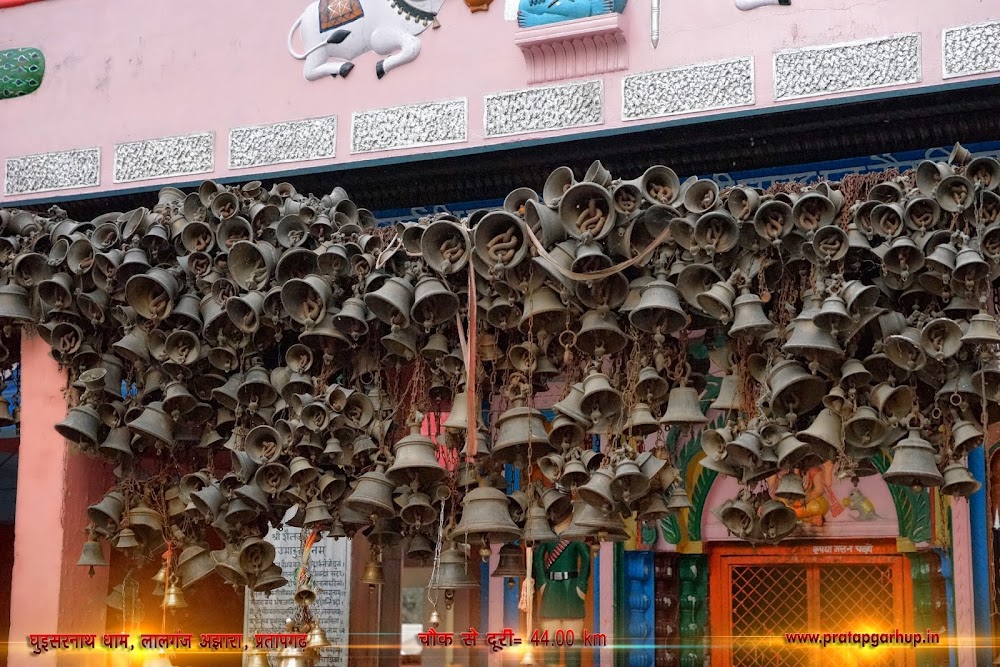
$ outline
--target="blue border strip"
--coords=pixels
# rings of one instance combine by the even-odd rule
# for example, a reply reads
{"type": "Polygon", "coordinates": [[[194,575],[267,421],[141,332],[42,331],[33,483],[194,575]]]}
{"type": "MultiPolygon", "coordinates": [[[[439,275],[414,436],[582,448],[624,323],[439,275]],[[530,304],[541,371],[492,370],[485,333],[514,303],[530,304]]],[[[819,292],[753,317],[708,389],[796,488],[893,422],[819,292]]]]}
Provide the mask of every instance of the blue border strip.
{"type": "MultiPolygon", "coordinates": [[[[988,539],[990,523],[987,512],[985,446],[975,448],[968,456],[968,467],[973,476],[981,485],[979,490],[969,498],[972,548],[973,588],[976,635],[981,638],[992,636],[992,630],[990,612],[990,580],[988,539]]],[[[978,647],[977,652],[977,664],[991,665],[992,651],[987,647],[978,647]]]]}
{"type": "MultiPolygon", "coordinates": [[[[272,180],[290,177],[334,172],[474,155],[541,146],[556,145],[575,141],[631,135],[642,132],[716,122],[726,120],[750,118],[802,110],[830,108],[862,102],[915,97],[934,93],[977,88],[1000,84],[1000,75],[987,78],[922,87],[894,90],[760,108],[746,108],[714,114],[644,123],[640,121],[629,121],[637,124],[564,135],[465,148],[379,158],[329,165],[313,166],[274,172],[254,172],[211,179],[221,183],[236,183],[265,179],[272,180]]],[[[157,191],[168,186],[181,188],[196,187],[203,180],[151,185],[123,189],[31,199],[16,199],[2,202],[4,207],[29,206],[157,191]]]]}

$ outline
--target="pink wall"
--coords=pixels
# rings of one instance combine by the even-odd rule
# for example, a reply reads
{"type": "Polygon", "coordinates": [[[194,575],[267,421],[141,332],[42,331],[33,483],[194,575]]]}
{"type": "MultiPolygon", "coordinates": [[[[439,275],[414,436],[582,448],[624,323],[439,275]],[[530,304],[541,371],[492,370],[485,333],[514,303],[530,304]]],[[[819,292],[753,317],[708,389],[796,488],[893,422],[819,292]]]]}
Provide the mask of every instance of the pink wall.
{"type": "MultiPolygon", "coordinates": [[[[488,145],[654,121],[622,122],[622,79],[625,74],[752,56],[756,108],[775,106],[772,55],[782,49],[828,45],[913,32],[920,34],[920,72],[915,87],[942,84],[942,29],[1000,18],[992,3],[973,0],[913,4],[911,0],[850,3],[839,0],[793,0],[790,7],[769,6],[743,13],[730,0],[682,1],[662,0],[661,35],[658,49],[651,47],[649,6],[644,0],[631,0],[622,17],[630,70],[583,77],[603,80],[605,104],[601,126],[523,134],[515,137],[484,139],[484,95],[527,87],[528,69],[514,40],[517,23],[504,21],[503,0],[495,0],[489,11],[472,14],[460,0],[447,0],[439,15],[442,28],[421,35],[422,51],[415,61],[376,80],[374,53],[359,57],[351,77],[305,82],[301,65],[286,52],[287,31],[306,6],[306,0],[246,0],[237,4],[188,0],[143,4],[137,11],[130,3],[59,0],[0,10],[3,27],[0,48],[31,46],[42,48],[47,60],[47,75],[38,93],[0,102],[0,127],[5,128],[0,158],[93,147],[101,148],[100,184],[61,193],[83,193],[203,178],[195,175],[113,184],[114,144],[200,132],[215,132],[214,177],[249,175],[284,169],[488,145]],[[468,98],[468,140],[444,146],[351,155],[351,113],[392,106],[458,98],[468,98]],[[229,132],[231,128],[336,114],[338,122],[335,158],[238,170],[228,169],[229,132]]],[[[0,202],[37,198],[37,194],[0,195],[0,202]]],[[[992,76],[988,72],[956,80],[992,76]]]]}
{"type": "Polygon", "coordinates": [[[29,634],[72,633],[104,634],[108,568],[96,568],[94,578],[88,577],[86,568],[75,566],[85,538],[86,507],[97,500],[109,486],[105,467],[95,460],[70,453],[69,446],[54,430],[54,425],[65,417],[65,402],[61,392],[67,381],[40,338],[24,336],[21,349],[23,372],[21,390],[23,414],[27,416],[21,424],[21,444],[19,457],[11,605],[10,645],[8,663],[10,667],[52,667],[58,664],[83,667],[103,665],[103,656],[98,652],[63,654],[48,652],[34,657],[26,641],[29,634]]]}

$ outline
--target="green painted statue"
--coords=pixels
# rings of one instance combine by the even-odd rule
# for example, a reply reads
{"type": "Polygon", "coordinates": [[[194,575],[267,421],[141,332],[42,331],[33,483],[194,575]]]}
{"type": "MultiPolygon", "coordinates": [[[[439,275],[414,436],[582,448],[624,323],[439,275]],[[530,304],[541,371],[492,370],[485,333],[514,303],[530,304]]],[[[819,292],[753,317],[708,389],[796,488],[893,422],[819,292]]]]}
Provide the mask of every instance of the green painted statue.
{"type": "Polygon", "coordinates": [[[583,619],[585,615],[585,603],[590,571],[590,549],[584,542],[564,541],[543,544],[535,550],[533,568],[535,587],[541,591],[541,601],[539,615],[541,619],[583,619]]]}

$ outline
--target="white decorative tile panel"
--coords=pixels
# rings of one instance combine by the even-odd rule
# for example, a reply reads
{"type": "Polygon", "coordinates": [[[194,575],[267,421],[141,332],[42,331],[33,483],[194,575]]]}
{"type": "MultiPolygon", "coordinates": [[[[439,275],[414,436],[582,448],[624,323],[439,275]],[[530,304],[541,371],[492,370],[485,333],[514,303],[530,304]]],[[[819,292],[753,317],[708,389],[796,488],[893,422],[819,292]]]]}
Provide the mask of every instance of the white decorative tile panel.
{"type": "Polygon", "coordinates": [[[337,116],[323,117],[231,129],[229,135],[229,168],[235,169],[335,157],[336,148],[337,116]]]}
{"type": "Polygon", "coordinates": [[[774,98],[777,101],[914,83],[921,81],[921,47],[919,34],[913,33],[863,41],[782,51],[774,53],[774,98]]]}
{"type": "Polygon", "coordinates": [[[1000,71],[1000,21],[990,22],[944,29],[942,36],[943,59],[942,57],[943,78],[948,78],[1000,71]]]}
{"type": "Polygon", "coordinates": [[[623,92],[622,115],[624,121],[700,112],[755,104],[753,61],[752,56],[720,62],[706,63],[630,75],[623,79],[623,92]]]}
{"type": "Polygon", "coordinates": [[[351,153],[362,153],[466,142],[468,132],[468,104],[466,98],[417,104],[352,113],[351,153]]]}
{"type": "Polygon", "coordinates": [[[4,192],[8,196],[58,190],[96,186],[100,184],[100,147],[89,148],[6,158],[4,192]]]}
{"type": "Polygon", "coordinates": [[[484,124],[486,137],[499,137],[539,131],[548,131],[600,124],[604,122],[604,99],[603,80],[595,80],[566,84],[510,91],[484,96],[484,124]]]}
{"type": "Polygon", "coordinates": [[[114,182],[119,183],[210,172],[214,170],[214,148],[215,140],[214,131],[196,134],[161,138],[118,144],[115,147],[114,170],[114,182]]]}

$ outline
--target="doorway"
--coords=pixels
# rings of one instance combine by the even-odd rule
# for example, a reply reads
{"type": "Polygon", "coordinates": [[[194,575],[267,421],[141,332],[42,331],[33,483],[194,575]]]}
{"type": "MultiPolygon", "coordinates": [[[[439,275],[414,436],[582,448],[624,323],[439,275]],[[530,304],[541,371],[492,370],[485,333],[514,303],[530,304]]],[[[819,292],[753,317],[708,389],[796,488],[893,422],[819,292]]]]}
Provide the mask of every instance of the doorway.
{"type": "Polygon", "coordinates": [[[830,664],[905,667],[915,664],[912,648],[828,645],[822,648],[804,638],[801,644],[787,640],[786,633],[879,633],[924,631],[912,627],[912,600],[908,562],[903,554],[889,553],[889,546],[877,550],[873,545],[798,546],[790,547],[732,547],[712,553],[709,590],[711,594],[712,667],[745,667],[765,665],[788,667],[817,667],[830,664]]]}

